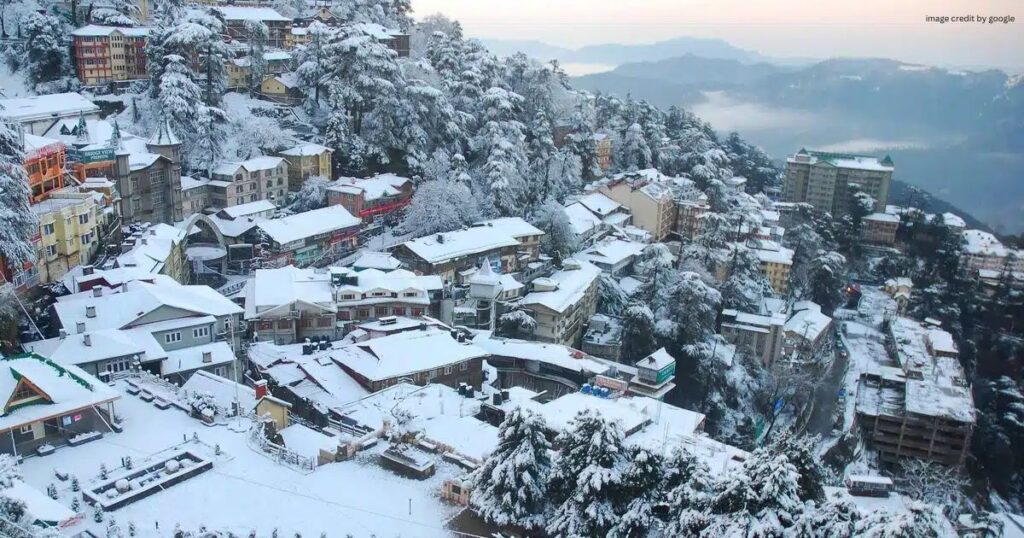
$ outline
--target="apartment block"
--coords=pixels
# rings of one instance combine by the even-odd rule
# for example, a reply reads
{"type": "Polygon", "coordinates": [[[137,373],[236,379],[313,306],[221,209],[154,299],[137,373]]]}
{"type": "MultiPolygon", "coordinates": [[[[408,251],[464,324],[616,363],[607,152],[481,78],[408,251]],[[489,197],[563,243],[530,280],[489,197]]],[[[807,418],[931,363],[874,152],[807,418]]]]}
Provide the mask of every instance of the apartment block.
{"type": "Polygon", "coordinates": [[[282,15],[271,7],[237,6],[218,5],[215,9],[223,15],[225,23],[225,30],[228,38],[244,43],[248,34],[245,24],[253,22],[259,22],[265,25],[268,30],[267,46],[275,48],[284,48],[288,39],[292,25],[292,20],[282,15]]]}
{"type": "Polygon", "coordinates": [[[582,341],[585,325],[596,312],[598,283],[601,270],[589,262],[575,259],[568,259],[563,262],[562,268],[548,277],[535,278],[531,283],[531,291],[519,302],[519,306],[529,313],[536,322],[532,335],[534,339],[578,348],[582,341]]]}
{"type": "Polygon", "coordinates": [[[31,191],[30,202],[34,203],[44,200],[53,191],[64,188],[65,167],[67,156],[66,146],[59,140],[42,137],[25,133],[24,138],[24,167],[27,173],[31,191]]]}
{"type": "Polygon", "coordinates": [[[54,192],[45,200],[32,205],[31,209],[39,220],[39,236],[36,266],[39,272],[39,283],[46,283],[58,280],[71,268],[80,264],[84,265],[89,263],[96,251],[98,243],[98,229],[99,209],[94,196],[86,193],[54,192]]]}
{"type": "Polygon", "coordinates": [[[327,189],[328,205],[340,205],[366,222],[370,222],[387,216],[408,206],[411,201],[413,193],[413,183],[411,179],[393,174],[382,174],[364,179],[352,178],[340,178],[327,189]]]}
{"type": "Polygon", "coordinates": [[[881,245],[891,245],[895,244],[897,231],[901,220],[899,215],[894,215],[886,213],[873,213],[864,217],[862,221],[861,240],[867,243],[881,245]]]}
{"type": "Polygon", "coordinates": [[[649,169],[636,172],[620,174],[611,179],[596,184],[596,190],[623,206],[627,207],[632,215],[632,221],[634,225],[650,233],[654,241],[661,241],[673,231],[676,223],[676,207],[673,194],[668,182],[668,178],[655,169],[649,169]]]}
{"type": "Polygon", "coordinates": [[[144,79],[147,77],[145,48],[149,29],[90,25],[72,31],[73,59],[79,78],[85,86],[90,86],[144,79]]]}
{"type": "Polygon", "coordinates": [[[283,158],[277,157],[262,156],[239,162],[222,163],[211,171],[210,192],[210,203],[213,207],[222,208],[263,200],[281,203],[285,200],[288,189],[288,164],[283,158]]]}
{"type": "Polygon", "coordinates": [[[278,152],[279,156],[284,158],[288,163],[288,188],[292,191],[298,191],[307,178],[314,176],[319,176],[325,179],[331,179],[333,167],[333,149],[315,143],[305,143],[278,152]]]}
{"type": "Polygon", "coordinates": [[[811,204],[818,212],[830,212],[835,216],[847,214],[852,190],[857,189],[871,196],[876,201],[874,212],[884,212],[888,199],[894,168],[893,162],[888,155],[883,158],[861,155],[801,150],[787,159],[783,197],[785,201],[811,204]]]}
{"type": "Polygon", "coordinates": [[[126,150],[124,144],[116,152],[116,179],[121,197],[121,213],[124,223],[171,223],[183,220],[181,170],[181,142],[166,123],[135,152],[126,150]]]}

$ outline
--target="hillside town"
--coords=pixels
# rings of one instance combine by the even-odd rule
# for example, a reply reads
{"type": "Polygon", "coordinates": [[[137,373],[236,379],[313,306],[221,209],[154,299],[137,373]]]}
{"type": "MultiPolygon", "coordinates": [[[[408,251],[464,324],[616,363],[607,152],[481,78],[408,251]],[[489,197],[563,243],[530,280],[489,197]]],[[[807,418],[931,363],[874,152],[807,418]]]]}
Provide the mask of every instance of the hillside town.
{"type": "Polygon", "coordinates": [[[573,88],[561,67],[518,55],[500,59],[441,15],[413,18],[409,1],[104,0],[96,3],[33,0],[0,6],[0,51],[6,64],[0,107],[0,353],[0,535],[16,537],[553,536],[1024,536],[1024,397],[1024,253],[1019,238],[1002,237],[954,212],[934,213],[893,192],[899,164],[892,157],[798,148],[776,161],[735,133],[723,137],[689,111],[573,88]]]}

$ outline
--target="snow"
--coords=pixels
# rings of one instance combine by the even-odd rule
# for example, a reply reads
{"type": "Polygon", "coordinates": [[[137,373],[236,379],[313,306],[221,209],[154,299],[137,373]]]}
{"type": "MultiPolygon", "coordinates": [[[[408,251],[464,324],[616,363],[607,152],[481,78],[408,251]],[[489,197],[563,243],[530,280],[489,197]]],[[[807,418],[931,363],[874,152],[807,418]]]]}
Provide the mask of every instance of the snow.
{"type": "Polygon", "coordinates": [[[962,236],[964,240],[964,244],[963,249],[965,253],[982,256],[1003,257],[1007,256],[1009,251],[993,234],[981,230],[973,229],[963,231],[962,236]]]}
{"type": "Polygon", "coordinates": [[[271,213],[277,210],[277,206],[268,200],[256,200],[258,201],[223,208],[219,211],[233,219],[246,216],[254,215],[260,213],[271,213]]]}
{"type": "Polygon", "coordinates": [[[333,150],[325,146],[308,142],[287,149],[279,152],[281,155],[297,157],[308,156],[315,156],[320,155],[325,152],[333,152],[333,150]]]}
{"type": "Polygon", "coordinates": [[[403,186],[412,181],[408,178],[392,174],[382,174],[363,179],[347,177],[340,178],[333,182],[326,190],[352,194],[363,193],[365,201],[374,201],[386,196],[399,196],[403,186]]]}
{"type": "Polygon", "coordinates": [[[20,379],[25,379],[42,392],[50,403],[33,404],[9,409],[0,417],[0,430],[8,430],[20,425],[58,416],[81,408],[101,405],[119,398],[118,394],[99,380],[74,365],[59,365],[40,356],[31,354],[13,356],[0,359],[0,399],[5,402],[10,402],[20,379]]]}
{"type": "Polygon", "coordinates": [[[0,117],[4,117],[18,123],[42,120],[55,117],[68,117],[82,113],[89,115],[99,114],[99,107],[79,93],[70,92],[26,97],[19,97],[0,99],[0,117]]]}
{"type": "Polygon", "coordinates": [[[881,159],[871,156],[801,150],[802,152],[787,158],[787,162],[798,164],[809,164],[813,165],[822,162],[841,168],[880,172],[890,172],[894,170],[893,165],[883,164],[881,159]]]}
{"type": "Polygon", "coordinates": [[[25,502],[27,512],[33,516],[36,520],[40,520],[49,524],[59,524],[76,516],[74,512],[51,498],[42,492],[28,485],[20,480],[13,480],[11,487],[0,490],[3,496],[25,502]]]}
{"type": "Polygon", "coordinates": [[[832,322],[831,318],[820,312],[820,305],[807,301],[793,305],[794,313],[786,322],[784,328],[784,332],[795,334],[810,341],[816,341],[820,335],[830,327],[832,322]]]}
{"type": "Polygon", "coordinates": [[[601,219],[596,216],[582,204],[577,202],[565,206],[564,210],[569,220],[573,230],[577,235],[586,236],[590,234],[601,225],[601,219]]]}
{"type": "MultiPolygon", "coordinates": [[[[319,536],[324,530],[331,536],[349,533],[356,535],[446,537],[452,532],[444,528],[445,522],[462,509],[442,502],[437,493],[443,480],[461,475],[462,471],[439,461],[437,476],[421,481],[403,478],[377,466],[374,451],[350,461],[325,465],[308,475],[278,463],[247,446],[246,434],[224,427],[207,428],[177,409],[162,410],[128,395],[117,406],[125,432],[108,434],[101,440],[76,447],[61,448],[52,457],[27,459],[21,467],[28,484],[40,490],[53,481],[53,469],[58,467],[80,479],[84,488],[93,481],[101,463],[114,470],[121,456],[130,455],[140,466],[148,456],[158,457],[196,433],[200,440],[182,446],[214,462],[212,470],[117,510],[116,516],[123,529],[130,520],[148,537],[158,521],[160,532],[168,535],[177,523],[195,529],[202,525],[231,531],[237,536],[247,536],[252,528],[264,537],[277,527],[283,536],[319,536]],[[214,445],[219,446],[223,455],[215,456],[214,445]]],[[[95,523],[88,517],[69,531],[72,535],[86,527],[102,537],[107,523],[95,523]]],[[[71,491],[61,485],[61,504],[70,503],[71,491]]]]}
{"type": "Polygon", "coordinates": [[[239,162],[224,163],[217,166],[212,170],[212,174],[227,176],[232,176],[241,166],[250,172],[266,170],[273,170],[286,161],[282,157],[263,156],[259,156],[239,162]]]}
{"type": "Polygon", "coordinates": [[[427,262],[434,264],[442,263],[452,259],[506,247],[520,245],[519,241],[511,236],[498,233],[492,230],[478,227],[426,236],[407,241],[403,244],[412,252],[427,262]],[[438,237],[442,237],[443,241],[438,241],[438,237]]]}
{"type": "Polygon", "coordinates": [[[430,328],[426,330],[398,333],[339,348],[331,352],[331,358],[370,381],[381,381],[455,365],[477,358],[481,358],[487,355],[486,351],[470,342],[459,343],[446,331],[430,328]]]}
{"type": "Polygon", "coordinates": [[[603,194],[594,192],[581,197],[576,201],[599,217],[606,217],[617,210],[622,206],[610,198],[603,194]]]}
{"type": "Polygon", "coordinates": [[[660,370],[670,365],[675,364],[675,359],[667,352],[665,348],[661,348],[637,362],[635,366],[656,370],[660,370]]]}
{"type": "Polygon", "coordinates": [[[824,489],[826,497],[829,501],[838,502],[844,501],[852,503],[865,515],[881,512],[897,513],[906,511],[906,503],[901,495],[893,493],[886,497],[878,497],[851,495],[846,488],[840,487],[825,486],[824,489]]]}
{"type": "Polygon", "coordinates": [[[321,451],[336,453],[340,439],[317,431],[300,424],[292,424],[278,432],[282,437],[285,446],[292,451],[315,460],[319,457],[321,451]]]}
{"type": "Polygon", "coordinates": [[[117,256],[116,261],[118,267],[135,267],[153,273],[159,273],[175,249],[186,237],[185,231],[163,223],[149,226],[137,239],[130,250],[117,256]]]}
{"type": "Polygon", "coordinates": [[[601,270],[594,265],[586,261],[578,261],[579,269],[565,269],[554,272],[548,279],[558,287],[551,291],[532,291],[521,300],[520,304],[526,307],[539,305],[560,313],[579,303],[591,286],[600,276],[601,270]]]}
{"type": "Polygon", "coordinates": [[[390,29],[382,25],[374,23],[361,23],[353,25],[356,29],[373,37],[379,40],[387,40],[392,39],[396,36],[403,35],[401,31],[396,29],[390,29]]]}
{"type": "Polygon", "coordinates": [[[898,224],[901,220],[899,215],[895,215],[886,213],[879,213],[875,212],[864,217],[864,220],[876,221],[877,222],[894,223],[898,224]]]}
{"type": "Polygon", "coordinates": [[[218,6],[214,8],[222,13],[226,21],[250,21],[273,22],[291,22],[291,19],[283,16],[274,9],[265,7],[248,7],[226,6],[218,6]]]}
{"type": "Polygon", "coordinates": [[[772,263],[786,265],[792,265],[794,253],[792,249],[785,248],[773,241],[758,240],[748,244],[754,251],[761,263],[772,263]]]}
{"type": "Polygon", "coordinates": [[[544,235],[544,232],[519,217],[503,217],[480,222],[473,225],[473,228],[478,228],[489,229],[495,233],[506,234],[520,240],[525,237],[544,235]]]}
{"type": "Polygon", "coordinates": [[[25,349],[45,357],[61,365],[78,365],[111,358],[140,355],[145,354],[145,348],[117,329],[107,329],[86,332],[82,334],[70,334],[62,338],[58,337],[24,344],[25,349]],[[87,334],[91,343],[87,346],[84,341],[87,334]]]}
{"type": "Polygon", "coordinates": [[[951,212],[947,212],[942,214],[943,221],[947,227],[962,229],[966,228],[966,222],[959,216],[951,212]]]}
{"type": "Polygon", "coordinates": [[[360,255],[351,265],[354,269],[376,269],[386,271],[398,269],[401,267],[401,262],[386,252],[377,252],[364,251],[360,255]]]}
{"type": "Polygon", "coordinates": [[[603,241],[579,253],[577,257],[594,263],[609,264],[612,268],[616,268],[621,264],[639,255],[644,250],[645,245],[640,243],[615,239],[603,241]]]}
{"type": "Polygon", "coordinates": [[[353,216],[343,207],[339,205],[335,205],[278,219],[259,222],[257,226],[265,232],[275,242],[282,245],[345,229],[361,226],[361,220],[353,216]]]}
{"type": "Polygon", "coordinates": [[[241,409],[248,411],[254,409],[256,404],[255,391],[249,387],[203,370],[199,370],[189,378],[181,388],[186,397],[190,394],[206,394],[211,396],[218,407],[225,409],[232,409],[235,401],[239,402],[241,409]]]}
{"type": "Polygon", "coordinates": [[[81,37],[111,36],[115,31],[125,36],[136,37],[147,37],[151,29],[144,27],[125,27],[105,26],[89,24],[85,26],[78,28],[71,32],[71,36],[81,37]]]}
{"type": "Polygon", "coordinates": [[[497,337],[486,331],[478,331],[472,342],[492,355],[530,361],[535,361],[565,369],[576,373],[584,371],[591,375],[604,374],[612,368],[611,364],[597,360],[589,355],[573,348],[556,344],[497,337]]]}
{"type": "Polygon", "coordinates": [[[161,366],[161,375],[167,375],[191,371],[197,369],[229,364],[235,362],[235,355],[228,343],[220,341],[166,352],[166,357],[161,366]],[[205,363],[203,359],[206,353],[211,353],[211,361],[205,363]]]}
{"type": "Polygon", "coordinates": [[[196,188],[203,187],[209,184],[210,180],[203,178],[194,178],[190,176],[186,175],[182,175],[180,179],[181,179],[181,187],[182,191],[190,190],[196,188]]]}
{"type": "Polygon", "coordinates": [[[225,316],[242,312],[242,309],[207,286],[171,284],[152,284],[142,281],[130,281],[121,288],[110,293],[105,293],[100,297],[94,297],[91,291],[61,297],[54,307],[63,327],[73,330],[79,322],[84,323],[87,330],[128,328],[145,315],[163,306],[182,311],[179,317],[184,318],[198,316],[225,316]],[[95,306],[95,317],[87,317],[87,306],[95,306]]]}

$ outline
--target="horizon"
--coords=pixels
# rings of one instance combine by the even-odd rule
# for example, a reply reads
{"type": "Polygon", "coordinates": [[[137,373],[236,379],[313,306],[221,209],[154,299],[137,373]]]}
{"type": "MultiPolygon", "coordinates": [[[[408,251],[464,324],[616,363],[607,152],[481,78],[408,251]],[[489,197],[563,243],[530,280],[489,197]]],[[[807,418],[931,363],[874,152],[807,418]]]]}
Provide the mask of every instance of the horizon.
{"type": "Polygon", "coordinates": [[[974,69],[999,68],[1011,74],[1024,73],[1024,34],[1019,3],[1009,0],[989,0],[983,7],[961,0],[908,0],[896,6],[882,0],[838,1],[825,6],[811,5],[799,0],[779,0],[770,6],[754,8],[745,0],[648,0],[628,5],[608,0],[564,0],[556,4],[534,0],[501,1],[482,3],[469,0],[413,0],[414,14],[418,19],[438,12],[460,22],[467,36],[484,39],[534,41],[574,50],[589,45],[608,44],[637,45],[658,43],[684,37],[718,39],[744,50],[777,59],[888,58],[910,63],[974,69]],[[1014,23],[950,23],[925,22],[925,16],[948,16],[963,14],[1015,17],[1014,23]]]}

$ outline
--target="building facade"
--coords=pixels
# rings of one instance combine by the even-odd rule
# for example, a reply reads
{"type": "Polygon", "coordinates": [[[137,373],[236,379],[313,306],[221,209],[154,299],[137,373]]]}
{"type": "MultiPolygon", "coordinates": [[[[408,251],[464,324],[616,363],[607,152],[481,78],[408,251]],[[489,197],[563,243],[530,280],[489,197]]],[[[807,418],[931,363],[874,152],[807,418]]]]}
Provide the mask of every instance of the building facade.
{"type": "Polygon", "coordinates": [[[327,189],[328,205],[342,205],[351,213],[367,222],[386,217],[405,208],[411,201],[413,193],[413,182],[408,178],[391,174],[383,174],[364,179],[350,178],[340,178],[327,189]]]}
{"type": "Polygon", "coordinates": [[[255,202],[259,200],[267,200],[279,204],[285,201],[288,189],[288,164],[283,158],[262,156],[239,162],[224,163],[214,168],[211,173],[210,190],[210,205],[218,209],[255,202]]]}
{"type": "Polygon", "coordinates": [[[131,28],[107,26],[87,25],[72,32],[73,59],[79,79],[87,86],[95,86],[111,83],[120,83],[147,78],[146,55],[145,51],[149,28],[131,28]]]}
{"type": "Polygon", "coordinates": [[[36,266],[39,272],[40,283],[46,283],[58,280],[75,265],[88,265],[98,248],[98,234],[99,208],[93,196],[86,193],[54,193],[46,200],[32,205],[31,209],[39,220],[39,237],[36,266]]]}
{"type": "MultiPolygon", "coordinates": [[[[332,178],[333,164],[333,149],[313,143],[306,143],[281,151],[277,154],[288,162],[288,188],[292,191],[299,191],[306,179],[312,176],[318,176],[328,180],[332,178]]],[[[355,214],[350,208],[351,213],[355,214]]]]}
{"type": "Polygon", "coordinates": [[[810,203],[818,212],[829,212],[834,216],[847,214],[852,191],[856,188],[875,199],[875,212],[884,212],[888,199],[894,167],[891,157],[878,158],[870,156],[801,150],[787,159],[783,197],[786,202],[810,203]]]}
{"type": "Polygon", "coordinates": [[[121,213],[124,224],[139,223],[162,223],[169,224],[183,220],[181,184],[181,142],[165,123],[156,134],[147,141],[145,145],[149,153],[132,153],[123,149],[116,150],[116,179],[121,199],[121,213]]]}
{"type": "Polygon", "coordinates": [[[564,260],[562,269],[547,277],[534,279],[531,284],[531,291],[519,302],[519,306],[531,315],[535,323],[531,333],[535,340],[579,348],[582,341],[585,326],[596,312],[598,283],[601,271],[591,263],[574,259],[564,260]]]}
{"type": "Polygon", "coordinates": [[[66,147],[62,141],[26,134],[25,133],[24,156],[24,166],[27,173],[31,191],[30,202],[38,202],[47,198],[50,192],[64,188],[65,169],[67,154],[66,147]]]}

